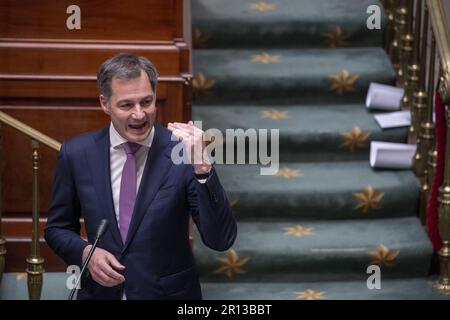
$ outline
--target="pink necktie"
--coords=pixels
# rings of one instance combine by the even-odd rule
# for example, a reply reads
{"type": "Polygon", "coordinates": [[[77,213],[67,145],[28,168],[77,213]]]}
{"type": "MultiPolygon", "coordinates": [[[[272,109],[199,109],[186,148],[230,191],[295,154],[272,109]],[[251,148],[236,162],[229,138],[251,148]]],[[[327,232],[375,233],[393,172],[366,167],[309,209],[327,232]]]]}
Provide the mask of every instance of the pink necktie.
{"type": "Polygon", "coordinates": [[[119,221],[120,233],[124,244],[125,243],[135,203],[136,197],[137,174],[135,154],[141,145],[131,142],[122,144],[127,156],[122,172],[119,201],[119,221]]]}

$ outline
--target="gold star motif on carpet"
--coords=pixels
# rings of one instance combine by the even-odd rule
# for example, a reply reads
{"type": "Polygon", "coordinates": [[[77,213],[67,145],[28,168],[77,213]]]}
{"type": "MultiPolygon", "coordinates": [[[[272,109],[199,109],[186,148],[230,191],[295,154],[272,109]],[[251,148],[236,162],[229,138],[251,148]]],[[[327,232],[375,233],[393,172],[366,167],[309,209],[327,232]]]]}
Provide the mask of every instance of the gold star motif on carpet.
{"type": "Polygon", "coordinates": [[[302,174],[301,170],[297,169],[285,168],[281,168],[277,171],[276,176],[278,176],[283,177],[287,179],[290,179],[296,177],[303,175],[302,174]]]}
{"type": "Polygon", "coordinates": [[[207,41],[209,40],[210,36],[203,35],[199,29],[197,28],[195,28],[192,35],[192,39],[193,47],[196,48],[206,48],[207,46],[207,41]]]}
{"type": "Polygon", "coordinates": [[[378,265],[381,267],[385,266],[387,267],[392,266],[395,264],[395,260],[398,255],[401,251],[399,249],[391,250],[383,244],[381,244],[373,251],[368,252],[368,254],[371,259],[371,264],[374,265],[378,265]]]}
{"type": "Polygon", "coordinates": [[[329,75],[328,77],[332,82],[331,87],[330,85],[329,91],[334,91],[341,95],[345,92],[355,91],[356,90],[354,85],[356,80],[358,79],[358,75],[354,74],[350,74],[348,70],[347,69],[343,69],[337,74],[333,75],[329,75]]]}
{"type": "Polygon", "coordinates": [[[369,185],[364,188],[362,192],[354,193],[353,194],[354,197],[358,202],[354,209],[360,209],[362,208],[363,213],[367,213],[370,209],[380,209],[380,202],[384,195],[384,192],[375,192],[372,186],[369,185]]]}
{"type": "Polygon", "coordinates": [[[230,249],[228,252],[226,257],[222,257],[216,258],[220,263],[219,268],[215,270],[215,273],[223,273],[227,275],[229,279],[235,279],[236,275],[241,273],[245,273],[244,267],[250,258],[246,257],[239,257],[234,249],[230,249]]]}
{"type": "Polygon", "coordinates": [[[256,54],[252,55],[252,62],[257,62],[265,64],[268,64],[278,62],[280,61],[280,55],[274,55],[263,52],[264,53],[256,54]]]}
{"type": "Polygon", "coordinates": [[[347,40],[349,36],[350,35],[343,32],[340,26],[336,26],[334,30],[330,32],[321,34],[325,39],[326,45],[330,48],[334,48],[341,47],[347,45],[346,39],[347,40]]]}
{"type": "Polygon", "coordinates": [[[195,96],[202,95],[200,94],[206,93],[214,86],[215,82],[214,80],[206,78],[203,73],[198,73],[193,79],[192,84],[193,88],[193,92],[195,96]]]}
{"type": "Polygon", "coordinates": [[[358,126],[354,125],[350,131],[345,132],[341,134],[341,136],[344,142],[338,147],[341,148],[348,148],[351,152],[355,151],[356,148],[363,148],[367,147],[366,142],[371,133],[367,132],[363,132],[358,126]]]}
{"type": "Polygon", "coordinates": [[[275,9],[275,4],[273,4],[265,2],[259,2],[255,3],[251,3],[250,5],[250,9],[254,11],[258,11],[262,12],[271,11],[275,9]]]}
{"type": "Polygon", "coordinates": [[[272,108],[271,109],[265,110],[261,112],[262,119],[263,118],[269,118],[275,120],[279,120],[287,118],[287,111],[282,111],[278,109],[272,108]]]}
{"type": "Polygon", "coordinates": [[[293,227],[284,228],[285,232],[284,235],[289,235],[291,236],[300,237],[300,238],[304,236],[314,235],[314,228],[310,228],[304,227],[300,225],[296,225],[293,227]]]}
{"type": "Polygon", "coordinates": [[[320,292],[309,289],[308,290],[297,292],[295,292],[296,295],[296,299],[311,300],[318,300],[325,299],[324,294],[326,293],[324,292],[320,292]]]}

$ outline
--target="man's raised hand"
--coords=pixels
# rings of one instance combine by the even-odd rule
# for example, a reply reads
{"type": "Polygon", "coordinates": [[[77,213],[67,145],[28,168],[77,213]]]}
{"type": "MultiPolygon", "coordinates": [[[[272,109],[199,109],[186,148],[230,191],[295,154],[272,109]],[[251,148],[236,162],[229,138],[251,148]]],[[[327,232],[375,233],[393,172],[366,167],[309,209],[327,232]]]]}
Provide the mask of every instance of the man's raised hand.
{"type": "Polygon", "coordinates": [[[210,172],[211,168],[211,164],[207,156],[204,155],[204,152],[206,145],[204,137],[204,131],[196,127],[192,121],[187,122],[189,123],[179,123],[181,122],[168,123],[168,128],[172,133],[174,135],[183,142],[185,146],[188,153],[189,159],[193,166],[195,174],[202,174],[210,172]]]}

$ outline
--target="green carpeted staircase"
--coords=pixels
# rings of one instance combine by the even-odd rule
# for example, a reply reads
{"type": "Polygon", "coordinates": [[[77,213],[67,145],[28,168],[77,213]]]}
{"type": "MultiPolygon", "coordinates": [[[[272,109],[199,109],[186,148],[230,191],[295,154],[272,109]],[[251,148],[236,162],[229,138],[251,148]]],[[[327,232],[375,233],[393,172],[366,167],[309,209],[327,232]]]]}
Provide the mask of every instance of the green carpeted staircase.
{"type": "MultiPolygon", "coordinates": [[[[364,104],[369,82],[394,84],[394,70],[382,47],[383,31],[366,29],[367,7],[373,4],[381,6],[377,0],[199,0],[192,0],[194,92],[193,119],[202,121],[203,129],[279,129],[280,169],[277,175],[261,176],[259,165],[220,165],[216,166],[238,222],[238,236],[232,249],[225,252],[215,252],[205,247],[195,232],[194,249],[205,299],[445,299],[449,297],[432,292],[431,285],[437,277],[428,275],[434,250],[418,218],[419,182],[410,170],[373,170],[368,163],[370,140],[406,142],[407,128],[381,130],[364,104]],[[381,266],[381,289],[368,290],[366,267],[374,264],[381,266]]],[[[27,295],[25,274],[5,274],[0,291],[0,299],[24,299],[27,295]]],[[[65,284],[68,275],[63,273],[45,273],[42,299],[67,299],[68,293],[65,284]]]]}
{"type": "Polygon", "coordinates": [[[233,248],[226,252],[216,252],[206,248],[195,233],[194,249],[206,299],[438,299],[447,297],[431,292],[431,284],[437,277],[429,275],[434,250],[418,218],[419,182],[410,170],[376,170],[371,168],[368,161],[370,140],[406,143],[407,128],[381,129],[363,103],[370,82],[393,84],[395,74],[388,57],[382,47],[383,30],[370,30],[366,27],[367,7],[373,4],[381,6],[378,0],[273,0],[264,2],[247,0],[192,0],[194,92],[193,119],[202,121],[203,129],[216,128],[225,133],[225,129],[279,129],[280,169],[276,175],[260,175],[260,165],[218,165],[217,170],[228,195],[238,222],[238,236],[233,248]],[[366,283],[369,276],[365,269],[374,264],[381,267],[381,289],[369,290],[366,283]]]}

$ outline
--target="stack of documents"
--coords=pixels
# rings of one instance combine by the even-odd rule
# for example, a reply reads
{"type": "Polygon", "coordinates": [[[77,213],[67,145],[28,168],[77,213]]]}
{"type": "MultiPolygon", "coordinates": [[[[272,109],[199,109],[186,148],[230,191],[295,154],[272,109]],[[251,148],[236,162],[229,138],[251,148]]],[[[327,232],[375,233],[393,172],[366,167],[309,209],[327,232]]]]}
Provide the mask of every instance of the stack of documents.
{"type": "Polygon", "coordinates": [[[376,141],[372,141],[370,151],[370,163],[371,167],[376,168],[404,169],[410,169],[412,165],[414,155],[416,152],[416,144],[410,144],[396,143],[376,141]]]}
{"type": "Polygon", "coordinates": [[[366,107],[370,109],[375,109],[389,111],[393,111],[400,110],[401,105],[401,101],[404,94],[404,89],[398,87],[371,82],[369,86],[368,92],[366,98],[366,107]]]}
{"type": "Polygon", "coordinates": [[[410,126],[411,124],[411,115],[410,111],[398,111],[396,112],[384,113],[375,115],[374,118],[381,128],[388,128],[401,127],[410,126]]]}

